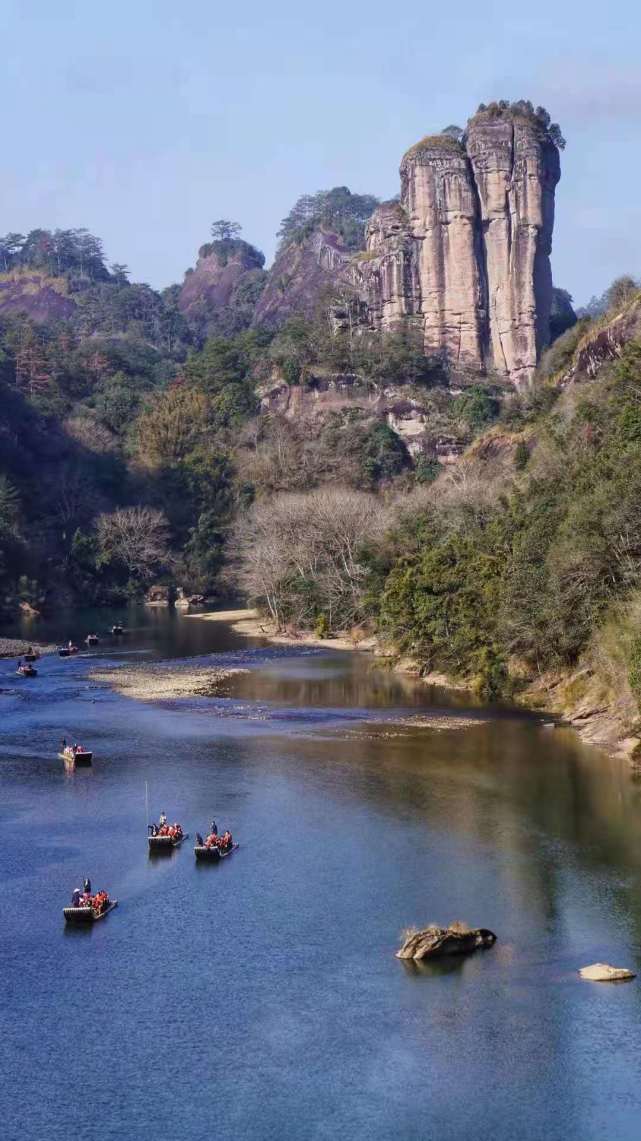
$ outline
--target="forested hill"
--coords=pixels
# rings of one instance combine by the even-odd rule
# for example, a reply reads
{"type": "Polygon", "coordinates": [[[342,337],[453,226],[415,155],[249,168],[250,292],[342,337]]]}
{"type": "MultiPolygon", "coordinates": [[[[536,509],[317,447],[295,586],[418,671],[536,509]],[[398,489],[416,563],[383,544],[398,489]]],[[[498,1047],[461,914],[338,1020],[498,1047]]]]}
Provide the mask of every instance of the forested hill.
{"type": "MultiPolygon", "coordinates": [[[[262,255],[233,232],[216,232],[200,252],[201,286],[210,290],[211,307],[198,309],[189,280],[162,293],[129,282],[126,266],[107,266],[99,242],[83,231],[10,235],[0,243],[0,594],[3,617],[15,616],[20,602],[42,608],[73,600],[103,603],[142,595],[154,583],[212,597],[241,595],[263,606],[278,623],[327,631],[372,629],[424,665],[469,679],[487,696],[506,695],[540,677],[576,675],[601,686],[602,700],[621,704],[621,725],[634,723],[641,686],[641,536],[637,522],[641,475],[641,299],[637,282],[623,277],[575,322],[567,297],[560,297],[556,333],[531,385],[517,389],[503,378],[455,366],[440,354],[428,354],[412,326],[386,331],[352,323],[345,301],[329,304],[324,280],[313,305],[264,323],[256,320],[257,304],[266,289],[262,255]],[[48,310],[42,290],[55,297],[48,310]]],[[[358,245],[372,201],[365,201],[348,219],[335,243],[358,245]]],[[[313,215],[284,242],[295,258],[318,230],[313,215]]]]}

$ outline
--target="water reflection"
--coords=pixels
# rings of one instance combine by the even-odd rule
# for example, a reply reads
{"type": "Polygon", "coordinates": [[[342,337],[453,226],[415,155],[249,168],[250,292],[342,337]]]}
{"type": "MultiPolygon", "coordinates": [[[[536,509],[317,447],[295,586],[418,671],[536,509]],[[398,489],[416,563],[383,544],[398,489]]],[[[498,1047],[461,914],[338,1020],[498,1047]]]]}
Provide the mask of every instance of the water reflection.
{"type": "MultiPolygon", "coordinates": [[[[148,1135],[150,1120],[172,1120],[186,1141],[198,1140],[213,1121],[219,1137],[360,1139],[490,1136],[496,1141],[636,1139],[641,1102],[636,1074],[641,1036],[641,987],[592,987],[579,981],[576,968],[599,959],[638,967],[641,942],[641,819],[638,787],[624,764],[587,750],[566,730],[543,731],[538,722],[510,710],[479,710],[463,695],[447,695],[375,667],[366,657],[248,646],[215,624],[135,613],[126,652],[162,657],[213,653],[250,668],[231,682],[230,698],[145,705],[88,686],[86,661],[45,663],[40,687],[26,700],[2,695],[0,880],[4,924],[0,963],[5,992],[0,1111],[8,1137],[68,1138],[70,1091],[99,1089],[110,1111],[89,1121],[92,1141],[148,1135]],[[162,860],[148,859],[146,784],[151,804],[161,805],[192,832],[213,816],[242,841],[240,851],[215,869],[195,862],[190,840],[162,860]],[[394,958],[405,926],[455,920],[489,927],[499,935],[494,949],[418,967],[394,958]],[[87,872],[122,902],[104,922],[75,930],[62,922],[62,907],[87,872]],[[69,725],[96,748],[94,767],[66,778],[54,748],[69,725]],[[415,713],[484,716],[485,723],[437,730],[410,721],[415,713]]],[[[99,625],[77,614],[69,637],[99,625]]]]}

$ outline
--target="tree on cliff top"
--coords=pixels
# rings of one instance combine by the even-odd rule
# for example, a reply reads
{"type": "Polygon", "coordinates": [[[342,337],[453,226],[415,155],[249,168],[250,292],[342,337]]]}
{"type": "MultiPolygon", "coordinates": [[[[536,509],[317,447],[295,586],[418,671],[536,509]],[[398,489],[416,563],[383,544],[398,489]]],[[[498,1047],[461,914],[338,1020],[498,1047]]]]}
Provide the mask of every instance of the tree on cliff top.
{"type": "Polygon", "coordinates": [[[358,249],[362,247],[365,225],[379,202],[375,196],[354,194],[346,187],[336,187],[330,190],[319,191],[314,194],[301,196],[281,224],[278,234],[281,249],[289,244],[302,241],[319,226],[324,226],[339,235],[347,249],[358,249]]]}
{"type": "Polygon", "coordinates": [[[565,148],[566,142],[558,123],[551,122],[551,117],[548,111],[542,106],[535,107],[530,100],[519,100],[511,102],[504,99],[497,101],[493,101],[488,105],[481,103],[473,117],[482,116],[490,119],[507,117],[529,119],[543,130],[549,139],[561,150],[565,148]]]}
{"type": "Polygon", "coordinates": [[[237,239],[242,231],[242,224],[225,219],[218,219],[211,224],[211,234],[214,241],[228,241],[237,239]]]}

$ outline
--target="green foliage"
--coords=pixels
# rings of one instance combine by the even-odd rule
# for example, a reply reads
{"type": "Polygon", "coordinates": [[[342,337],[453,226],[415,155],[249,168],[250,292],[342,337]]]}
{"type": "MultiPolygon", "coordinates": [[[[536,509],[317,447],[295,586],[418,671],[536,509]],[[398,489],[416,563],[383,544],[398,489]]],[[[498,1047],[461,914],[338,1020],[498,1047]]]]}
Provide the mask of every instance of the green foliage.
{"type": "Polygon", "coordinates": [[[378,204],[378,199],[371,195],[354,194],[346,187],[336,187],[330,190],[300,197],[282,223],[278,232],[281,247],[303,240],[319,227],[330,230],[340,236],[346,248],[356,250],[362,248],[365,224],[378,204]]]}
{"type": "Polygon", "coordinates": [[[529,450],[527,445],[524,440],[519,440],[519,441],[515,450],[514,461],[515,468],[520,471],[524,470],[527,466],[529,459],[529,450]]]}
{"type": "Polygon", "coordinates": [[[418,484],[428,484],[433,482],[438,476],[441,470],[441,466],[436,458],[430,458],[425,455],[420,455],[415,462],[415,478],[418,484]]]}
{"type": "MultiPolygon", "coordinates": [[[[419,655],[426,663],[473,679],[485,697],[495,697],[510,690],[506,664],[513,654],[536,669],[575,664],[614,605],[624,600],[641,585],[641,519],[637,508],[641,498],[641,343],[631,342],[615,365],[538,419],[536,433],[542,442],[530,458],[525,440],[517,450],[515,463],[527,478],[491,507],[444,509],[405,519],[398,533],[390,537],[382,551],[370,552],[370,608],[383,627],[401,646],[419,655]]],[[[630,659],[630,685],[641,696],[641,644],[638,640],[630,659]]]]}
{"type": "Polygon", "coordinates": [[[534,107],[530,100],[520,100],[512,102],[508,100],[500,100],[485,104],[480,104],[473,119],[482,118],[492,119],[503,118],[515,118],[526,119],[538,128],[553,143],[560,149],[565,149],[566,141],[563,136],[559,124],[551,122],[551,117],[548,111],[542,106],[534,107]]]}
{"type": "Polygon", "coordinates": [[[378,484],[389,480],[411,467],[411,460],[405,442],[386,423],[378,422],[365,433],[361,447],[361,465],[365,476],[370,484],[378,484]]]}
{"type": "Polygon", "coordinates": [[[640,707],[641,707],[641,636],[637,636],[633,641],[630,650],[628,679],[630,687],[640,707]]]}
{"type": "Polygon", "coordinates": [[[498,400],[487,388],[477,384],[472,386],[455,399],[453,403],[454,414],[459,417],[473,430],[478,430],[488,425],[498,416],[500,409],[500,404],[498,400]]]}
{"type": "Polygon", "coordinates": [[[10,233],[0,238],[0,270],[7,271],[18,268],[38,270],[52,276],[75,273],[91,280],[107,280],[110,272],[106,269],[102,241],[83,229],[61,230],[51,231],[35,228],[26,237],[17,233],[10,233]]]}

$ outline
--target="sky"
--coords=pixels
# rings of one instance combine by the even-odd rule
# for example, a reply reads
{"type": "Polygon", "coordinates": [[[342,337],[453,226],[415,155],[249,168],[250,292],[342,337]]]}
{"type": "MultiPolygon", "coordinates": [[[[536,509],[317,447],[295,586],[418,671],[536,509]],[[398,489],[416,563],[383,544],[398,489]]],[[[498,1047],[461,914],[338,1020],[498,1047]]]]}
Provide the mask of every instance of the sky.
{"type": "Polygon", "coordinates": [[[411,143],[452,123],[463,125],[482,100],[528,98],[547,107],[567,138],[558,193],[552,268],[556,285],[569,289],[578,305],[599,293],[621,272],[641,276],[641,65],[641,8],[635,0],[540,0],[534,5],[464,0],[449,4],[427,0],[324,0],[219,2],[215,0],[115,0],[100,5],[81,0],[0,0],[0,36],[3,48],[0,88],[1,121],[0,232],[85,227],[103,239],[109,260],[128,264],[133,278],[161,288],[181,279],[217,217],[240,221],[244,236],[272,258],[278,225],[299,195],[340,184],[384,198],[397,194],[399,158],[411,143]]]}

